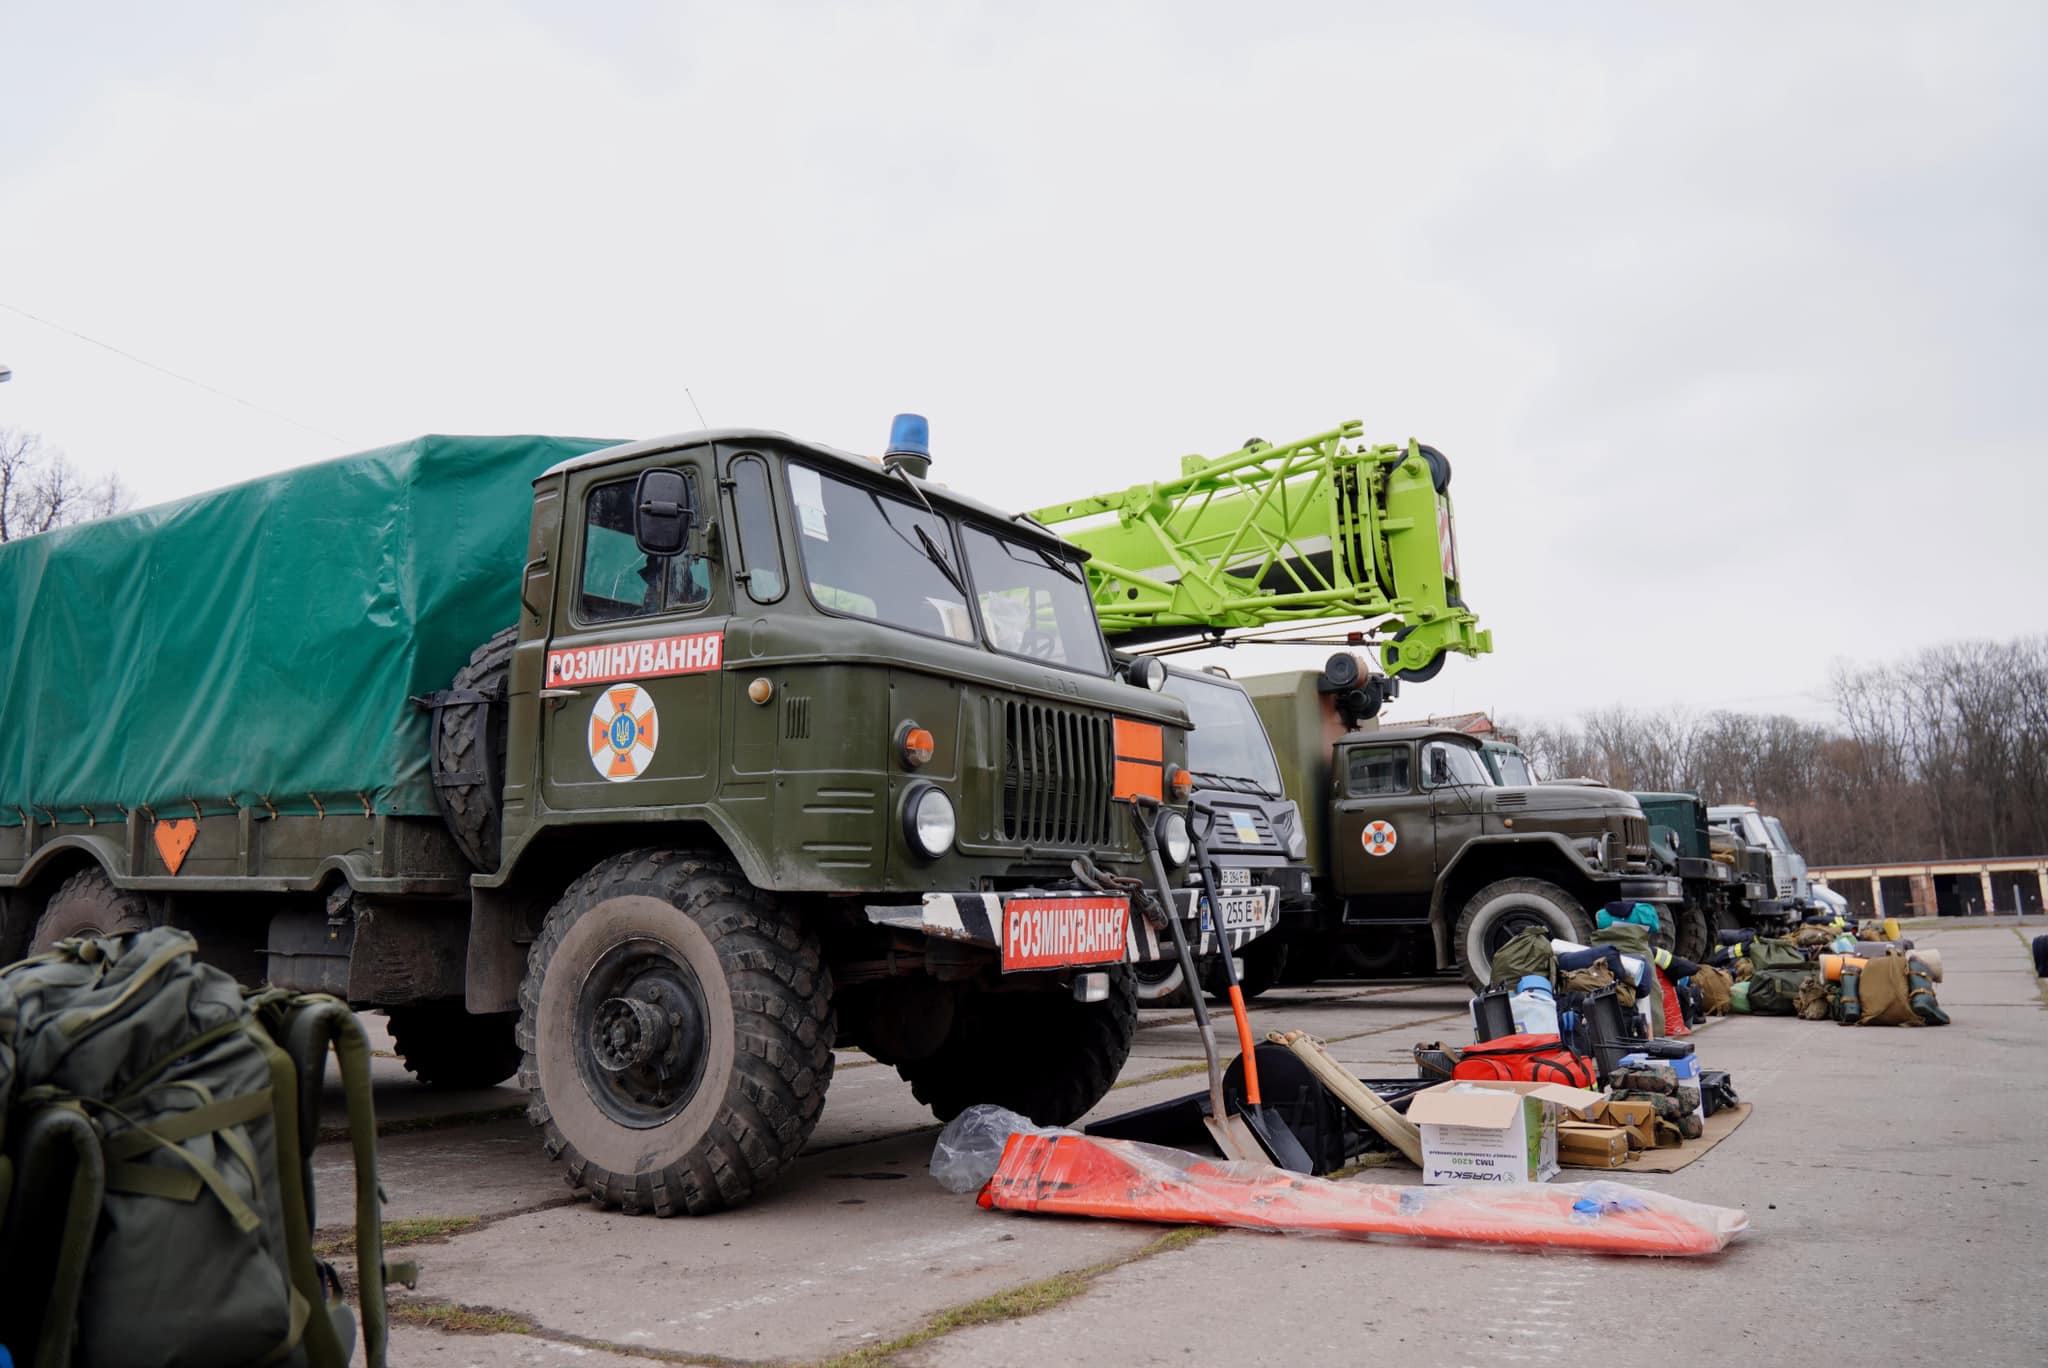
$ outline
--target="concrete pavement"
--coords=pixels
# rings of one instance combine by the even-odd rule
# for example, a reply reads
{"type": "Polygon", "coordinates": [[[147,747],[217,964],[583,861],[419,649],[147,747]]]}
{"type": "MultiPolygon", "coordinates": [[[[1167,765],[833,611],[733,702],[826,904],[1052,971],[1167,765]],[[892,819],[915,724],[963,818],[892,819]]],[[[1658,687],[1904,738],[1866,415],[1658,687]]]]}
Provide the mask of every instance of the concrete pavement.
{"type": "MultiPolygon", "coordinates": [[[[1914,931],[1946,960],[1940,998],[1957,1023],[1948,1029],[1850,1029],[1778,1018],[1716,1022],[1698,1042],[1708,1066],[1729,1069],[1755,1116],[1722,1146],[1676,1175],[1615,1175],[1642,1186],[1749,1211],[1750,1231],[1716,1260],[1605,1259],[1223,1232],[1162,1242],[1163,1228],[988,1213],[937,1188],[924,1172],[936,1127],[892,1070],[846,1053],[807,1156],[781,1184],[744,1209],[704,1220],[629,1219],[576,1203],[522,1119],[390,1134],[381,1145],[388,1218],[476,1218],[455,1236],[413,1247],[423,1279],[397,1332],[394,1362],[471,1366],[668,1361],[809,1362],[843,1355],[931,1368],[1028,1362],[1345,1364],[1391,1356],[1407,1367],[1614,1358],[1618,1335],[1662,1338],[1674,1364],[1734,1353],[1750,1364],[1804,1363],[1842,1351],[1872,1363],[2038,1364],[2048,1360],[2048,1284],[2037,1263],[2048,1229],[2041,1138],[2048,1129],[2048,1022],[2021,931],[1977,926],[1914,931]]],[[[1309,1029],[1361,1074],[1407,1074],[1417,1040],[1469,1040],[1456,983],[1412,982],[1275,990],[1254,1004],[1256,1026],[1309,1029]]],[[[1104,1115],[1197,1089],[1199,1044],[1185,1013],[1148,1014],[1121,1086],[1097,1110],[1104,1115]]],[[[381,1059],[380,1108],[429,1112],[442,1106],[381,1059]]],[[[337,1146],[318,1165],[324,1213],[347,1212],[348,1164],[337,1146]]],[[[518,1097],[499,1089],[458,1100],[455,1110],[487,1112],[518,1097]]],[[[1415,1182],[1414,1170],[1390,1165],[1353,1181],[1415,1182]]]]}

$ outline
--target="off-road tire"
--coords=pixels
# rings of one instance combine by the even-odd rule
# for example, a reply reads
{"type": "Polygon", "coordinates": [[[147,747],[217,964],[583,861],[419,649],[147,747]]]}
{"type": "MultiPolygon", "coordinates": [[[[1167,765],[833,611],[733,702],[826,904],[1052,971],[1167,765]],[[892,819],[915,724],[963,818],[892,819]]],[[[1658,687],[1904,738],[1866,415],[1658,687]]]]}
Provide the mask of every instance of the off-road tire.
{"type": "Polygon", "coordinates": [[[1102,1003],[1081,1004],[1065,989],[984,993],[963,999],[953,1033],[941,1049],[926,1059],[897,1064],[897,1072],[911,1085],[914,1096],[944,1122],[976,1103],[992,1103],[1026,1115],[1039,1125],[1064,1126],[1078,1119],[1108,1093],[1129,1056],[1137,1025],[1137,1003],[1131,975],[1112,971],[1110,997],[1102,1003]]]}
{"type": "Polygon", "coordinates": [[[1147,972],[1141,977],[1138,965],[1128,971],[1139,1008],[1185,1008],[1191,1005],[1191,996],[1187,990],[1184,973],[1177,958],[1147,962],[1143,967],[1147,972]]]}
{"type": "Polygon", "coordinates": [[[1466,980],[1476,993],[1488,987],[1491,969],[1487,937],[1501,919],[1515,912],[1533,912],[1548,923],[1555,937],[1586,944],[1594,932],[1594,922],[1574,896],[1554,883],[1536,878],[1508,878],[1484,886],[1468,899],[1457,918],[1451,942],[1466,980]]]}
{"type": "Polygon", "coordinates": [[[476,649],[450,684],[451,690],[473,691],[499,701],[493,704],[449,704],[433,711],[431,754],[435,798],[445,824],[462,852],[482,871],[495,870],[500,852],[503,773],[506,749],[504,700],[517,633],[516,625],[500,631],[476,649]],[[476,776],[456,782],[444,782],[451,776],[476,776]]]}
{"type": "Polygon", "coordinates": [[[435,1001],[386,1009],[395,1050],[406,1068],[427,1086],[445,1091],[490,1088],[512,1077],[519,1069],[524,1054],[517,1041],[518,1013],[468,1014],[460,1001],[435,1001]]]}
{"type": "Polygon", "coordinates": [[[1674,952],[1679,958],[1702,963],[1713,948],[1715,936],[1707,909],[1695,903],[1688,903],[1676,910],[1677,932],[1674,952]]]}
{"type": "Polygon", "coordinates": [[[39,917],[27,952],[32,955],[45,952],[61,940],[90,935],[107,936],[150,929],[161,920],[154,900],[144,893],[117,889],[102,870],[95,867],[75,873],[57,888],[39,917]]]}
{"type": "Polygon", "coordinates": [[[642,849],[607,858],[570,886],[543,921],[520,992],[521,1085],[529,1092],[528,1119],[543,1131],[546,1151],[566,1164],[566,1178],[599,1205],[636,1213],[701,1215],[736,1206],[776,1178],[799,1154],[818,1120],[832,1073],[835,1027],[831,981],[815,935],[725,858],[672,850],[642,849]],[[704,995],[702,1075],[680,1110],[653,1126],[630,1126],[607,1115],[581,1071],[589,1042],[573,1027],[587,974],[622,942],[658,943],[688,968],[704,995]]]}

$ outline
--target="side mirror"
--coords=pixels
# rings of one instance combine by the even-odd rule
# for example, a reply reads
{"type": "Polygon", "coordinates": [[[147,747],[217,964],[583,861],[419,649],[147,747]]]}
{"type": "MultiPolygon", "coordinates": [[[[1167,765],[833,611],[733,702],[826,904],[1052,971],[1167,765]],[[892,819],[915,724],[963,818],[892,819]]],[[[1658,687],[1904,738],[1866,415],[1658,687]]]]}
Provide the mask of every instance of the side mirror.
{"type": "Polygon", "coordinates": [[[636,542],[642,552],[651,556],[673,556],[684,550],[694,515],[688,480],[682,472],[670,469],[649,469],[639,475],[634,497],[636,542]]]}
{"type": "Polygon", "coordinates": [[[1440,746],[1430,747],[1427,753],[1427,769],[1430,786],[1435,787],[1443,786],[1449,783],[1449,768],[1447,752],[1440,746]]]}

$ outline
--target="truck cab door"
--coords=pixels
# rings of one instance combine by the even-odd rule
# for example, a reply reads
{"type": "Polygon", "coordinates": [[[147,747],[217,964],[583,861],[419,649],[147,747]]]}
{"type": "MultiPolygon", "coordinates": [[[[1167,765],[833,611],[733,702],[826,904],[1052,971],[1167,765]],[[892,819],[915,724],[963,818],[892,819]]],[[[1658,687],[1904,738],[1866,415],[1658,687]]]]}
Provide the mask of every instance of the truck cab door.
{"type": "Polygon", "coordinates": [[[1485,807],[1485,787],[1475,781],[1484,777],[1483,762],[1477,750],[1447,742],[1435,741],[1422,744],[1421,782],[1429,795],[1436,850],[1447,857],[1461,848],[1468,841],[1481,834],[1485,807]]]}
{"type": "Polygon", "coordinates": [[[1398,918],[1412,915],[1416,896],[1425,908],[1435,877],[1435,835],[1430,796],[1419,788],[1413,741],[1361,741],[1339,744],[1335,758],[1330,849],[1335,891],[1346,900],[1346,920],[1398,918]]]}
{"type": "Polygon", "coordinates": [[[704,526],[718,508],[709,447],[654,454],[627,465],[573,472],[567,485],[554,619],[543,675],[541,722],[542,796],[556,810],[669,808],[707,802],[718,782],[722,669],[730,590],[708,557],[704,526]],[[636,539],[640,476],[647,471],[675,471],[691,509],[691,528],[681,554],[647,555],[636,539]]]}

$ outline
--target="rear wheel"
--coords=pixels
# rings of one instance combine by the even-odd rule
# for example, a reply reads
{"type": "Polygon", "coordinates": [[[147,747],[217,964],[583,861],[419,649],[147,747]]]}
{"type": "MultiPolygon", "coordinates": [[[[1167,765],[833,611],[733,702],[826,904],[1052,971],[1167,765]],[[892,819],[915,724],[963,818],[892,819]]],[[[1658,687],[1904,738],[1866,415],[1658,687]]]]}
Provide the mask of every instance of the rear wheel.
{"type": "Polygon", "coordinates": [[[154,900],[142,893],[116,889],[104,872],[95,867],[70,876],[53,894],[36,923],[28,953],[41,954],[60,941],[85,936],[110,936],[148,929],[159,921],[154,900]]]}
{"type": "Polygon", "coordinates": [[[1024,1114],[1040,1125],[1064,1126],[1078,1119],[1108,1092],[1128,1058],[1136,1031],[1137,1001],[1131,974],[1112,972],[1109,1000],[1093,1004],[1080,1003],[1065,989],[983,993],[961,1000],[952,1034],[938,1051],[924,1059],[899,1063],[896,1071],[912,1085],[913,1094],[942,1120],[949,1120],[971,1105],[988,1102],[1024,1114]]]}
{"type": "Polygon", "coordinates": [[[387,1009],[387,1017],[395,1048],[406,1068],[427,1086],[447,1090],[490,1088],[517,1073],[523,1054],[517,1039],[518,1013],[470,1014],[459,1001],[436,1001],[387,1009]]]}
{"type": "Polygon", "coordinates": [[[1461,911],[1452,937],[1466,981],[1476,991],[1482,991],[1491,983],[1492,956],[1516,934],[1529,927],[1544,927],[1552,937],[1586,944],[1594,932],[1593,922],[1576,898],[1561,887],[1540,878],[1508,878],[1486,885],[1470,897],[1461,911]]]}
{"type": "Polygon", "coordinates": [[[668,850],[640,850],[608,858],[572,885],[549,913],[529,956],[518,1027],[530,1121],[544,1130],[546,1150],[598,1204],[660,1215],[709,1213],[737,1205],[778,1176],[797,1156],[817,1122],[831,1075],[835,1029],[830,978],[814,934],[724,859],[668,850]]]}

